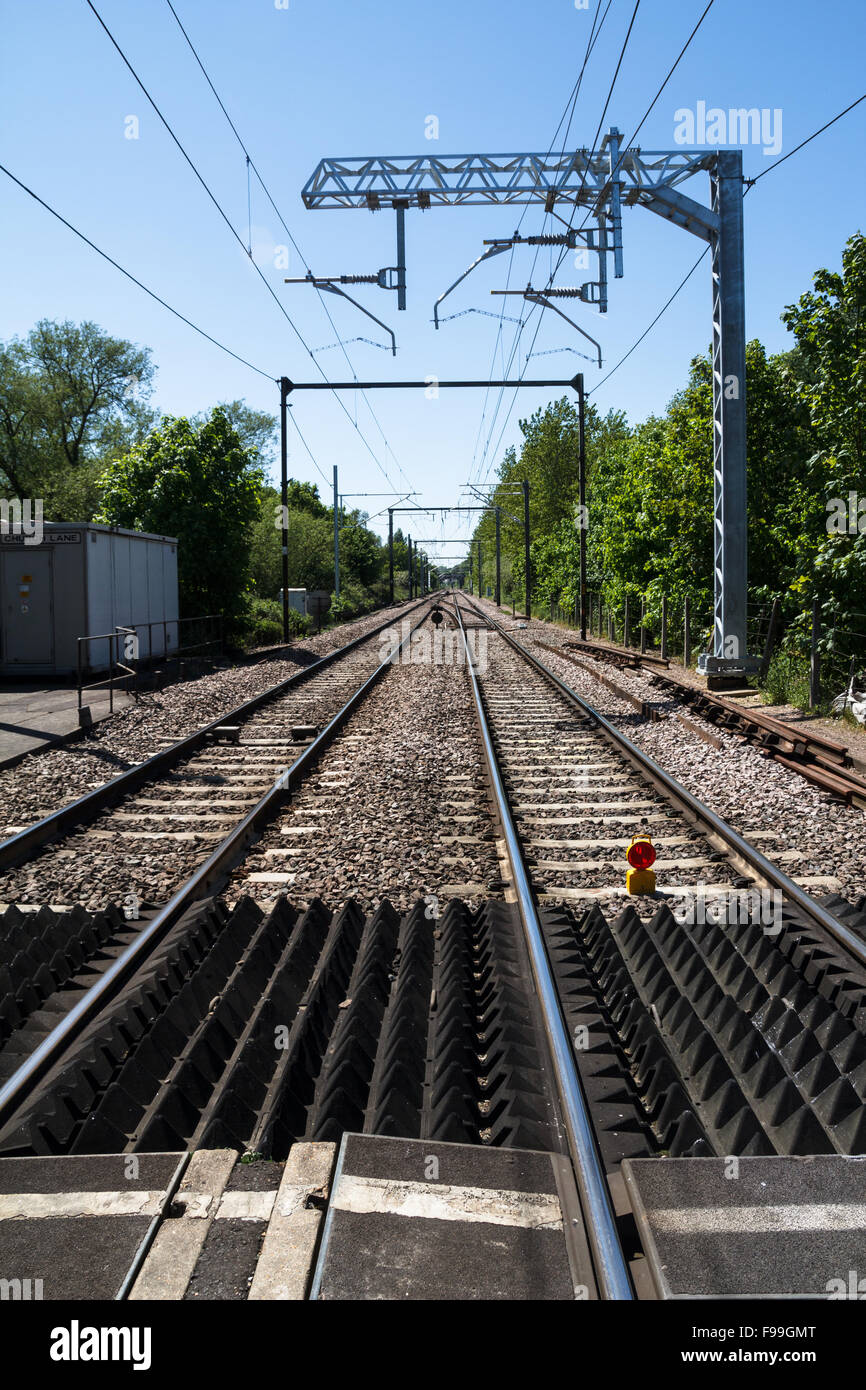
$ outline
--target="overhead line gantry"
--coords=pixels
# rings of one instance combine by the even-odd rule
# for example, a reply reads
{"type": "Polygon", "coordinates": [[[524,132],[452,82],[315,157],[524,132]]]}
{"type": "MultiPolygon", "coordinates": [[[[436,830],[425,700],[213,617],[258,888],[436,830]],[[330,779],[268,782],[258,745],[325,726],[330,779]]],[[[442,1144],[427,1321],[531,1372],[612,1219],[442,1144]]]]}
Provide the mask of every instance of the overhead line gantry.
{"type": "Polygon", "coordinates": [[[714,473],[714,596],[713,651],[701,654],[700,668],[706,675],[743,675],[758,665],[747,653],[746,632],[747,602],[745,330],[742,149],[644,150],[638,146],[623,148],[621,131],[612,126],[597,150],[580,149],[567,152],[398,156],[322,159],[301,193],[307,209],[393,209],[397,223],[396,285],[399,310],[406,307],[405,213],[411,208],[538,205],[563,221],[556,209],[571,210],[567,227],[598,260],[598,279],[582,285],[574,294],[605,309],[609,255],[616,279],[623,275],[622,208],[641,206],[710,244],[712,255],[712,346],[714,473]],[[700,172],[709,176],[710,200],[707,206],[684,193],[681,185],[700,172]],[[571,224],[580,207],[588,212],[579,228],[571,224]]]}

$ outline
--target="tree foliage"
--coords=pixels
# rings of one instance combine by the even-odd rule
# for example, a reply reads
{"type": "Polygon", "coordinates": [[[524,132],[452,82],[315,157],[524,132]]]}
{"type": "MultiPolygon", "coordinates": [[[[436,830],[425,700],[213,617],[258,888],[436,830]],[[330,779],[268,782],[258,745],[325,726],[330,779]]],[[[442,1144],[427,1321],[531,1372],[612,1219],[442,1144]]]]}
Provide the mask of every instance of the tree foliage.
{"type": "Polygon", "coordinates": [[[224,411],[216,407],[209,417],[196,424],[187,419],[166,418],[145,439],[108,467],[99,479],[103,502],[97,521],[126,528],[178,537],[178,572],[183,614],[222,613],[230,620],[240,612],[249,581],[252,529],[260,509],[261,474],[250,451],[244,448],[224,411]]]}
{"type": "Polygon", "coordinates": [[[155,371],[148,350],[104,333],[96,324],[41,320],[24,340],[14,339],[0,347],[0,481],[6,495],[43,499],[45,515],[52,520],[90,520],[98,498],[97,478],[108,459],[142,439],[156,418],[147,404],[155,371]]]}
{"type": "MultiPolygon", "coordinates": [[[[866,610],[866,241],[858,232],[844,247],[841,272],[817,271],[812,289],[781,315],[795,338],[791,350],[771,356],[757,340],[748,343],[746,376],[750,598],[766,602],[780,598],[792,647],[801,642],[813,598],[819,600],[825,624],[864,630],[866,610]],[[846,529],[829,526],[828,515],[844,501],[848,509],[846,529]]],[[[677,607],[687,595],[695,613],[710,616],[713,597],[713,435],[711,362],[709,354],[692,360],[688,381],[662,412],[631,428],[620,411],[601,417],[590,401],[586,413],[588,585],[619,609],[627,594],[647,601],[649,613],[658,613],[663,595],[677,607]]],[[[570,608],[577,596],[579,568],[577,410],[565,397],[521,422],[522,446],[505,454],[491,502],[502,507],[503,572],[506,593],[523,594],[522,499],[514,484],[529,480],[534,599],[541,605],[552,599],[570,608]]],[[[482,539],[484,582],[490,584],[494,566],[493,517],[486,513],[472,540],[482,539]]]]}

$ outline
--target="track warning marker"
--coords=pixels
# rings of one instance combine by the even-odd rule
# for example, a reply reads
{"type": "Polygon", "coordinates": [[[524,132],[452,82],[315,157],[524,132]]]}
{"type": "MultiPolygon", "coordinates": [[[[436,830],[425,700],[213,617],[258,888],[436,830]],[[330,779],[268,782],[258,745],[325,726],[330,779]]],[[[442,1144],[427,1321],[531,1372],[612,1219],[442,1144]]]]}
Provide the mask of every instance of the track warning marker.
{"type": "Polygon", "coordinates": [[[626,855],[629,866],[626,876],[626,889],[629,894],[638,894],[655,892],[656,876],[651,866],[655,863],[657,855],[649,834],[643,831],[633,836],[626,855]]]}

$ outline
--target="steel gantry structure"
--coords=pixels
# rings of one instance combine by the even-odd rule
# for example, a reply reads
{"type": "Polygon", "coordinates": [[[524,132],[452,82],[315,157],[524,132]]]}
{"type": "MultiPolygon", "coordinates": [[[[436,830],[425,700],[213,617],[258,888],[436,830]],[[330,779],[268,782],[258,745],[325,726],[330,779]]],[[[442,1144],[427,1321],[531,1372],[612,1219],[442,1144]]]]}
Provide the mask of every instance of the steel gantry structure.
{"type": "Polygon", "coordinates": [[[304,187],[302,197],[307,209],[394,209],[397,220],[397,308],[406,307],[405,212],[411,208],[539,205],[565,223],[586,250],[597,255],[598,277],[574,290],[574,297],[606,309],[609,255],[616,279],[623,275],[622,208],[642,206],[707,242],[712,250],[712,338],[714,474],[714,598],[713,651],[701,654],[701,668],[706,674],[743,673],[758,663],[747,655],[746,435],[743,203],[742,150],[714,149],[649,151],[623,145],[621,132],[612,126],[597,150],[580,149],[569,152],[400,156],[322,159],[304,187]],[[700,172],[710,177],[710,200],[707,206],[683,193],[682,184],[700,172]],[[571,226],[580,208],[587,212],[579,226],[571,226]]]}

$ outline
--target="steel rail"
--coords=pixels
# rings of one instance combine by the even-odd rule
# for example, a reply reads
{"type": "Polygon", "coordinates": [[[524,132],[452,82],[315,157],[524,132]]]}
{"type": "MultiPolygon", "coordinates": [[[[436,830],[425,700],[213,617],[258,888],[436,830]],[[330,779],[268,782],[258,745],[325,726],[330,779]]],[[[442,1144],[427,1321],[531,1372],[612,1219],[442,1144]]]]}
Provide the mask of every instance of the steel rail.
{"type": "MultiPolygon", "coordinates": [[[[218,728],[231,723],[243,723],[259,710],[336,662],[393,624],[397,615],[393,614],[381,624],[322,657],[275,685],[264,691],[111,780],[0,843],[0,872],[19,866],[41,847],[89,821],[133,791],[164,773],[205,746],[209,738],[218,728]]],[[[426,597],[401,611],[400,617],[414,611],[430,599],[426,597]]]]}
{"type": "Polygon", "coordinates": [[[607,1300],[630,1301],[635,1297],[617,1230],[616,1219],[607,1184],[603,1162],[599,1151],[574,1056],[572,1041],[562,1010],[518,836],[503,783],[459,607],[454,600],[480,735],[512,872],[512,878],[538,996],[557,1089],[563,1112],[562,1118],[571,1154],[600,1294],[607,1300]]]}
{"type": "Polygon", "coordinates": [[[665,792],[669,798],[688,819],[709,830],[725,842],[742,861],[759,873],[815,924],[831,935],[862,966],[866,966],[866,942],[813,898],[707,806],[701,802],[568,685],[553,671],[474,602],[463,595],[468,605],[481,616],[521,655],[584,713],[592,719],[603,733],[625,754],[636,770],[665,792]]]}
{"type": "MultiPolygon", "coordinates": [[[[15,1114],[47,1072],[60,1061],[65,1051],[145,961],[189,907],[216,892],[261,829],[274,818],[291,790],[304,778],[344,724],[430,615],[425,612],[323,729],[231,832],[157,913],[117,959],[0,1089],[0,1132],[7,1129],[15,1114]]],[[[430,598],[420,601],[428,605],[430,598]]]]}

